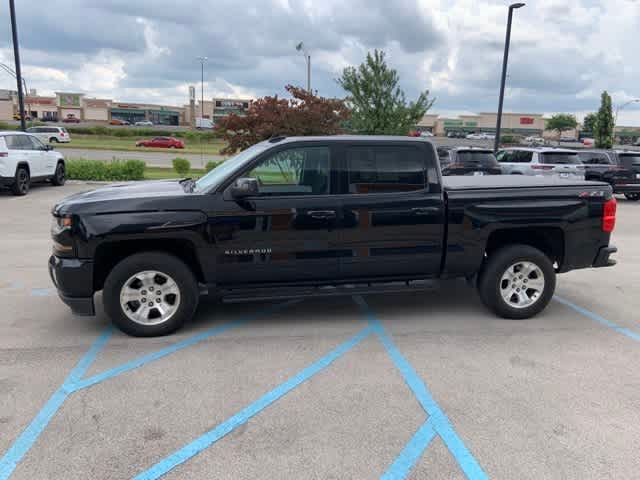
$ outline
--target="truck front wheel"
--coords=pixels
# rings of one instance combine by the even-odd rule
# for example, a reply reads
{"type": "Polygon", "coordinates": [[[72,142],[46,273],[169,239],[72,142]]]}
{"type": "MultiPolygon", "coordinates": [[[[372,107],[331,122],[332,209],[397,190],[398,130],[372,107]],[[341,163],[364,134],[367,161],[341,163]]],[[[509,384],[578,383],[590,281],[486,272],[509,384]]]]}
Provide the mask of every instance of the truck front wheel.
{"type": "Polygon", "coordinates": [[[542,252],[534,247],[519,244],[504,247],[492,253],[488,258],[480,274],[478,282],[478,289],[481,299],[486,306],[498,315],[504,318],[515,319],[524,319],[529,318],[537,314],[545,308],[554,294],[556,282],[556,275],[551,260],[542,252]]]}
{"type": "Polygon", "coordinates": [[[103,299],[106,313],[114,323],[124,332],[134,336],[149,337],[169,334],[177,330],[188,320],[192,318],[196,310],[199,298],[199,291],[196,279],[187,265],[173,255],[160,252],[149,252],[131,255],[117,264],[109,274],[104,284],[103,299]]]}

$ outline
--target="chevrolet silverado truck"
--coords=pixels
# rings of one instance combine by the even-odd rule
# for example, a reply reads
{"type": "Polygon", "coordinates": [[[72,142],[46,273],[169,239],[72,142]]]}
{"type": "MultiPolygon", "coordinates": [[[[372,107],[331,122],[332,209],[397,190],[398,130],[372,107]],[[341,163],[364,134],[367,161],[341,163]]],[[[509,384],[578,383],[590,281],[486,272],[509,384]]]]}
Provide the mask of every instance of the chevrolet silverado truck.
{"type": "Polygon", "coordinates": [[[195,314],[200,296],[207,293],[225,302],[250,301],[424,289],[433,279],[463,277],[476,286],[483,303],[500,317],[523,320],[540,312],[549,302],[556,287],[556,275],[573,269],[611,266],[616,248],[608,243],[615,224],[616,206],[610,184],[510,175],[442,177],[435,147],[425,138],[364,136],[335,136],[327,137],[275,137],[248,148],[196,181],[189,179],[118,184],[74,195],[53,207],[53,253],[49,262],[50,274],[62,300],[77,314],[93,316],[95,292],[102,291],[103,306],[110,319],[126,333],[138,336],[164,335],[175,331],[195,314]]]}

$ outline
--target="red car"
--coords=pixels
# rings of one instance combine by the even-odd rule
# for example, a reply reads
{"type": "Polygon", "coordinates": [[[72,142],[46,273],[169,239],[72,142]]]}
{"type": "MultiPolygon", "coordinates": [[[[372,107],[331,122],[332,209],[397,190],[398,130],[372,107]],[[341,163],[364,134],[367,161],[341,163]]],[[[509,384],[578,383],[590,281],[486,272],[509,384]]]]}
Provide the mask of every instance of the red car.
{"type": "Polygon", "coordinates": [[[64,123],[80,123],[80,119],[72,115],[70,115],[68,116],[61,121],[64,123]]]}
{"type": "Polygon", "coordinates": [[[136,146],[141,147],[169,148],[176,148],[181,149],[185,148],[184,142],[173,137],[156,137],[150,140],[141,140],[136,143],[136,146]]]}

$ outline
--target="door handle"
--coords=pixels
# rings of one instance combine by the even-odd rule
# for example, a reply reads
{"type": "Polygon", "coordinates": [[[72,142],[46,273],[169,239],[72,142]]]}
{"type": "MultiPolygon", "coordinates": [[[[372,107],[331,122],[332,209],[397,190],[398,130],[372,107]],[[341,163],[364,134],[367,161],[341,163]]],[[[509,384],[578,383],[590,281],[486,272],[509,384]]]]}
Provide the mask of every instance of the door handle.
{"type": "Polygon", "coordinates": [[[332,210],[320,210],[316,211],[308,211],[308,215],[316,219],[332,219],[336,217],[336,212],[332,210]]]}
{"type": "Polygon", "coordinates": [[[414,215],[430,215],[434,214],[439,213],[440,209],[439,207],[415,207],[417,208],[412,208],[411,211],[414,215]]]}

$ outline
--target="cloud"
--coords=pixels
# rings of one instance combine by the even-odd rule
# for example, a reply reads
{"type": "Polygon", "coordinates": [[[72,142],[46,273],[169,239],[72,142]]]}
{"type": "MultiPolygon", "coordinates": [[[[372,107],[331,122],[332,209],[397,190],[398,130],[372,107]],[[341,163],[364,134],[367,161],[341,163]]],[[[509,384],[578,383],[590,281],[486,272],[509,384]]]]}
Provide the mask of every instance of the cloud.
{"type": "MultiPolygon", "coordinates": [[[[507,9],[504,0],[300,0],[133,0],[50,0],[44,10],[38,0],[20,0],[17,10],[25,76],[29,85],[45,92],[70,89],[123,100],[186,104],[189,86],[200,83],[200,64],[195,57],[206,55],[205,82],[206,96],[253,96],[283,94],[286,83],[306,84],[305,59],[293,47],[302,40],[312,56],[312,87],[328,97],[345,95],[335,81],[345,66],[359,64],[374,47],[386,50],[388,62],[400,72],[401,85],[410,99],[426,88],[438,99],[434,111],[496,111],[507,9]]],[[[585,112],[597,109],[601,90],[610,90],[617,104],[640,96],[637,80],[640,72],[635,45],[640,27],[640,2],[631,0],[538,0],[515,12],[505,108],[514,111],[549,112],[585,112]]],[[[12,64],[9,22],[0,23],[0,62],[12,64]]],[[[619,115],[625,121],[640,117],[640,106],[633,104],[619,115]]],[[[14,80],[0,75],[0,88],[12,88],[14,80]]],[[[8,18],[6,2],[0,2],[0,17],[8,18]]]]}

